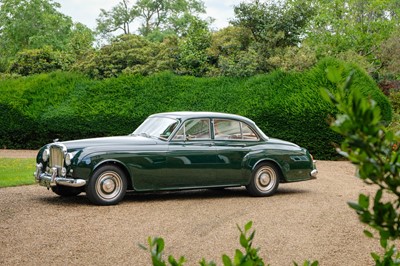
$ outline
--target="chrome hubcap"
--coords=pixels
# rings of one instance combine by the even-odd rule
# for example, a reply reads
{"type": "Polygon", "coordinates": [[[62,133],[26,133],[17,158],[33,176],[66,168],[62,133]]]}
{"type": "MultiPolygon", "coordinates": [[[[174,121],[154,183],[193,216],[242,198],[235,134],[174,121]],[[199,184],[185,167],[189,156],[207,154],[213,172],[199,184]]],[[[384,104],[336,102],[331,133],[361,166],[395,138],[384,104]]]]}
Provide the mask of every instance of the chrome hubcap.
{"type": "Polygon", "coordinates": [[[103,173],[102,173],[97,180],[96,185],[96,191],[99,196],[105,200],[111,200],[119,196],[122,191],[122,184],[123,184],[121,176],[117,173],[112,171],[108,171],[103,173]]]}
{"type": "Polygon", "coordinates": [[[270,174],[264,173],[262,173],[259,178],[259,181],[262,186],[266,186],[270,183],[271,179],[272,178],[268,175],[270,174]]]}
{"type": "Polygon", "coordinates": [[[111,179],[107,179],[102,182],[102,190],[106,193],[110,193],[115,189],[116,185],[114,181],[114,180],[111,179]]]}
{"type": "Polygon", "coordinates": [[[259,191],[267,192],[275,187],[275,186],[277,182],[277,175],[272,167],[268,166],[265,166],[260,168],[257,172],[256,176],[255,183],[256,186],[259,191]]]}

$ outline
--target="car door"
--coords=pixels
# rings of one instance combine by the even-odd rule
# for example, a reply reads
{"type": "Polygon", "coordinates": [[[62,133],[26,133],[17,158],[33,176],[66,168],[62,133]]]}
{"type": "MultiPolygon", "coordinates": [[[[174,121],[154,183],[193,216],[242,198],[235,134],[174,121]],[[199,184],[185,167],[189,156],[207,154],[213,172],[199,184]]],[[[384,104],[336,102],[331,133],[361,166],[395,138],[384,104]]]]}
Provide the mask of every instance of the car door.
{"type": "Polygon", "coordinates": [[[216,172],[218,185],[234,185],[243,184],[245,175],[244,171],[244,159],[254,145],[256,145],[260,138],[257,135],[248,125],[241,121],[228,119],[213,119],[214,131],[214,142],[217,154],[217,159],[216,172]]]}
{"type": "Polygon", "coordinates": [[[168,188],[189,188],[210,186],[214,185],[216,177],[215,172],[216,163],[217,158],[214,143],[211,137],[211,121],[207,118],[199,118],[185,121],[170,142],[167,154],[167,177],[165,187],[168,188]]]}

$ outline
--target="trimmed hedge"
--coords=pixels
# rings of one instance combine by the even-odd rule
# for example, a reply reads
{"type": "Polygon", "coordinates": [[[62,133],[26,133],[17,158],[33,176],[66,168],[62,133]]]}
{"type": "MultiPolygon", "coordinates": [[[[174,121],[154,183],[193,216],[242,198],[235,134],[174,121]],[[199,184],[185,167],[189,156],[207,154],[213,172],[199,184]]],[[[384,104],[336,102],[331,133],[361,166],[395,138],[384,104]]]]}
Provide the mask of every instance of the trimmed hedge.
{"type": "Polygon", "coordinates": [[[0,81],[0,148],[38,148],[56,138],[64,140],[91,137],[130,134],[149,114],[168,111],[213,111],[234,113],[246,116],[254,120],[267,135],[291,141],[307,148],[319,159],[329,159],[337,156],[332,144],[340,142],[340,137],[328,128],[327,120],[337,112],[333,106],[325,102],[320,95],[320,87],[335,90],[335,86],[327,80],[325,71],[328,66],[344,67],[346,76],[355,68],[353,85],[361,88],[366,97],[372,97],[381,108],[383,120],[391,121],[392,110],[388,99],[383,95],[369,76],[358,68],[332,59],[325,59],[312,69],[303,73],[289,73],[277,71],[267,75],[261,75],[249,78],[199,78],[163,73],[145,77],[123,75],[116,78],[101,80],[91,80],[79,74],[62,72],[57,72],[0,81]]]}

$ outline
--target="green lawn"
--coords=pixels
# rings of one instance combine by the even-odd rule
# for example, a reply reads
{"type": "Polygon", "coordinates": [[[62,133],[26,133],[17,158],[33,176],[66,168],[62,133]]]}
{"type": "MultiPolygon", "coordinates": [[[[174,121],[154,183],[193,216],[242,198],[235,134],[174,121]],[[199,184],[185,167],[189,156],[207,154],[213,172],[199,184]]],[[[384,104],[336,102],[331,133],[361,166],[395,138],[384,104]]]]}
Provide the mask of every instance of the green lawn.
{"type": "Polygon", "coordinates": [[[35,183],[35,180],[33,174],[35,170],[35,159],[33,158],[26,159],[4,158],[0,158],[0,187],[6,187],[22,185],[27,185],[35,183]]]}

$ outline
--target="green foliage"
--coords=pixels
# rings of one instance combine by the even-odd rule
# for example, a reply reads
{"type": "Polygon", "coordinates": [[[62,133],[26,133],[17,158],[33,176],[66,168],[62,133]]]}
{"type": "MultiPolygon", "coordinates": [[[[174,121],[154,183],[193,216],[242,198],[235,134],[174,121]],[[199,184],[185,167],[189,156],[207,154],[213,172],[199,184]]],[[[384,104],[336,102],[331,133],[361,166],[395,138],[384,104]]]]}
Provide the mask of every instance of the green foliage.
{"type": "Polygon", "coordinates": [[[244,230],[237,226],[240,232],[240,246],[244,249],[244,253],[238,249],[235,251],[235,255],[233,260],[228,256],[224,254],[222,257],[223,263],[225,266],[244,265],[242,266],[248,265],[261,266],[265,265],[262,259],[258,256],[259,249],[253,248],[252,244],[255,234],[254,230],[249,236],[248,233],[252,226],[252,222],[250,221],[244,226],[244,230]]]}
{"type": "Polygon", "coordinates": [[[244,27],[249,29],[252,33],[256,41],[264,44],[267,49],[271,49],[274,47],[284,47],[297,45],[306,25],[308,19],[312,14],[312,8],[303,1],[288,1],[275,3],[275,2],[264,3],[258,0],[254,0],[249,3],[242,2],[238,6],[234,6],[235,18],[232,22],[233,25],[244,27]]]}
{"type": "Polygon", "coordinates": [[[400,30],[397,30],[387,39],[382,42],[378,53],[378,57],[382,68],[380,72],[382,76],[390,79],[399,80],[400,76],[400,38],[399,36],[400,30]]]}
{"type": "MultiPolygon", "coordinates": [[[[233,258],[230,258],[227,254],[222,255],[222,261],[224,266],[265,266],[263,259],[258,256],[259,248],[252,248],[255,231],[249,232],[252,227],[252,223],[250,220],[244,227],[242,230],[239,226],[237,226],[240,233],[239,241],[240,245],[244,250],[244,252],[236,248],[235,254],[233,258]]],[[[154,238],[149,237],[148,240],[149,249],[142,245],[139,245],[142,249],[150,251],[153,266],[166,266],[167,264],[163,258],[163,253],[165,245],[164,240],[158,237],[154,238]]],[[[183,266],[186,260],[183,256],[177,261],[171,254],[168,258],[168,261],[171,266],[183,266]]],[[[204,258],[198,263],[202,266],[217,266],[213,261],[207,262],[204,258]]],[[[318,261],[311,262],[305,261],[303,265],[306,266],[318,266],[318,261]]],[[[294,262],[294,265],[299,265],[294,262]]]]}
{"type": "Polygon", "coordinates": [[[202,21],[198,20],[192,21],[187,37],[183,41],[179,43],[178,66],[177,73],[198,76],[204,76],[208,69],[208,57],[206,51],[210,46],[211,42],[211,35],[208,29],[207,24],[202,21]]]}
{"type": "Polygon", "coordinates": [[[170,48],[171,40],[166,40],[162,43],[157,43],[151,42],[140,36],[134,35],[121,35],[113,40],[111,44],[103,46],[100,50],[89,52],[82,60],[77,62],[73,67],[74,70],[85,74],[92,78],[96,78],[100,79],[105,78],[115,77],[124,73],[147,75],[170,69],[172,66],[172,59],[174,50],[170,48]]]}
{"type": "Polygon", "coordinates": [[[258,68],[264,72],[270,71],[273,67],[268,64],[268,59],[272,56],[276,56],[277,51],[293,46],[297,46],[300,42],[302,37],[305,33],[305,29],[309,20],[313,14],[313,6],[302,0],[292,1],[271,1],[264,3],[258,0],[254,0],[248,3],[244,2],[234,7],[235,19],[231,22],[233,25],[242,27],[248,29],[252,34],[255,41],[251,46],[257,52],[259,59],[258,68]]]}
{"type": "MultiPolygon", "coordinates": [[[[215,111],[240,114],[251,118],[269,136],[292,141],[308,149],[317,159],[330,159],[337,156],[332,143],[341,143],[340,135],[329,130],[327,119],[337,113],[336,109],[321,99],[319,88],[326,87],[336,91],[335,87],[326,77],[325,70],[329,65],[342,66],[347,74],[352,67],[336,60],[323,60],[314,68],[302,73],[277,71],[270,74],[246,78],[198,78],[186,76],[178,76],[167,72],[144,77],[137,75],[122,75],[117,78],[94,80],[74,73],[55,73],[12,79],[0,80],[0,115],[6,119],[0,120],[0,146],[11,148],[36,148],[57,138],[64,140],[88,137],[130,134],[149,114],[167,111],[215,111]]],[[[387,99],[379,90],[376,85],[364,72],[357,70],[354,75],[354,85],[362,89],[362,94],[375,100],[381,108],[384,121],[391,121],[391,107],[387,99]]]]}
{"type": "MultiPolygon", "coordinates": [[[[397,0],[341,0],[329,1],[309,0],[315,8],[315,16],[309,21],[308,34],[304,41],[316,49],[317,56],[335,56],[350,51],[363,57],[369,64],[366,69],[372,73],[377,74],[386,72],[387,68],[386,62],[382,61],[379,56],[381,43],[387,40],[398,29],[399,23],[400,7],[397,0]]],[[[390,56],[396,56],[395,51],[390,51],[390,56]]]]}
{"type": "Polygon", "coordinates": [[[127,0],[122,0],[109,11],[102,9],[97,21],[97,32],[105,37],[111,33],[114,33],[118,30],[122,30],[124,34],[131,34],[130,26],[133,22],[138,21],[142,22],[137,31],[144,37],[150,37],[150,39],[160,39],[154,35],[165,36],[171,35],[178,36],[186,35],[188,29],[193,20],[201,20],[199,15],[205,13],[204,3],[200,0],[136,0],[131,6],[127,0]]]}
{"type": "MultiPolygon", "coordinates": [[[[340,153],[358,166],[358,177],[367,184],[377,186],[377,191],[373,197],[361,193],[357,202],[350,202],[349,206],[356,211],[361,222],[365,223],[378,232],[380,243],[384,251],[384,255],[371,254],[377,265],[400,265],[400,254],[397,250],[394,242],[400,238],[400,152],[398,146],[400,142],[400,133],[389,132],[381,122],[382,111],[373,99],[364,97],[358,87],[354,85],[354,73],[353,71],[345,81],[340,69],[331,66],[328,70],[328,79],[338,87],[335,93],[322,90],[324,97],[336,106],[339,113],[331,126],[333,130],[344,136],[344,140],[341,145],[340,153]]],[[[365,229],[364,234],[369,237],[373,237],[373,233],[365,229]]]]}
{"type": "Polygon", "coordinates": [[[59,53],[54,51],[51,47],[45,47],[42,49],[35,49],[25,50],[18,52],[15,59],[11,65],[9,70],[11,73],[15,73],[24,76],[35,74],[50,72],[63,69],[65,64],[63,63],[59,53]]]}
{"type": "Polygon", "coordinates": [[[139,12],[133,7],[128,7],[128,0],[123,0],[120,2],[109,11],[102,9],[100,14],[96,21],[97,21],[97,32],[102,35],[107,35],[114,32],[118,30],[122,30],[124,34],[130,34],[130,25],[137,16],[139,16],[139,12]]]}
{"type": "Polygon", "coordinates": [[[68,34],[72,25],[72,20],[57,11],[59,4],[46,0],[2,0],[0,3],[0,26],[1,24],[0,45],[2,48],[0,51],[0,57],[11,58],[18,52],[24,49],[35,49],[40,48],[45,45],[51,46],[57,49],[62,49],[67,43],[67,38],[65,38],[68,34]]]}
{"type": "MultiPolygon", "coordinates": [[[[272,66],[272,68],[276,69],[280,69],[286,71],[304,71],[310,68],[316,64],[317,60],[315,52],[311,47],[304,45],[301,47],[294,46],[290,47],[286,47],[281,49],[276,49],[274,55],[267,59],[268,64],[272,66]]],[[[346,60],[342,61],[350,62],[346,60]]]]}

